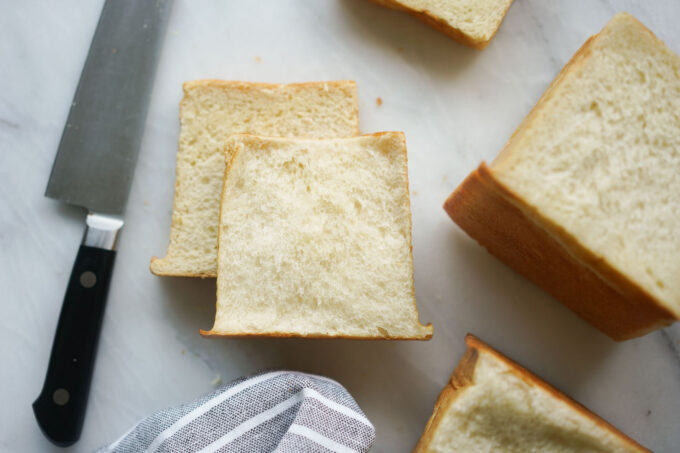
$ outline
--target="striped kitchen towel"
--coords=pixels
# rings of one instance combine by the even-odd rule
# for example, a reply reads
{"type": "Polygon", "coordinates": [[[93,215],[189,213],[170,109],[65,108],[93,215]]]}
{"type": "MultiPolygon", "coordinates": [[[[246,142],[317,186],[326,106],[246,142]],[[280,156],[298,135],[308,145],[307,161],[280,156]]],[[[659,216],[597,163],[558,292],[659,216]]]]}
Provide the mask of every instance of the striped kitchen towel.
{"type": "Polygon", "coordinates": [[[375,429],[345,388],[335,381],[319,376],[289,371],[274,371],[262,373],[237,380],[193,402],[158,412],[144,419],[114,443],[99,450],[98,453],[167,452],[274,452],[278,453],[309,452],[367,452],[375,439],[375,429]]]}

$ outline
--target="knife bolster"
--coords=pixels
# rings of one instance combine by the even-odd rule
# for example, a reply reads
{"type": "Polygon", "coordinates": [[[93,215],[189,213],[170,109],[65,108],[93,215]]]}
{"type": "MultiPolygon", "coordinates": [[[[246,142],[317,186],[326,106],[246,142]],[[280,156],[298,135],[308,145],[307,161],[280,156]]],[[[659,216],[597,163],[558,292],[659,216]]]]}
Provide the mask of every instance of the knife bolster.
{"type": "Polygon", "coordinates": [[[82,241],[82,245],[108,250],[116,250],[117,241],[119,232],[125,223],[122,218],[117,216],[92,212],[89,212],[86,221],[86,229],[82,241]]]}

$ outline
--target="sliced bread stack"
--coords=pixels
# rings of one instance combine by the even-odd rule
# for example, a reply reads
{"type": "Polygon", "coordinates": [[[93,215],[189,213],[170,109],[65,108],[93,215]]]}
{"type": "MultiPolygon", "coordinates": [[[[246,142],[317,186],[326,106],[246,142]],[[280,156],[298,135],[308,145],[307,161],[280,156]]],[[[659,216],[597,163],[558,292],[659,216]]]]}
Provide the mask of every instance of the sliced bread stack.
{"type": "Polygon", "coordinates": [[[164,259],[152,259],[151,269],[156,275],[206,277],[217,276],[217,311],[214,328],[202,334],[213,336],[339,337],[369,339],[430,339],[433,327],[419,323],[415,302],[406,147],[403,133],[387,133],[351,138],[319,138],[354,136],[358,130],[356,86],[353,82],[334,82],[291,85],[268,85],[234,82],[200,81],[185,84],[181,110],[181,124],[174,209],[169,250],[164,259]]]}
{"type": "Polygon", "coordinates": [[[466,338],[467,349],[452,375],[449,382],[437,399],[434,410],[413,453],[484,452],[543,452],[564,453],[575,452],[588,453],[611,452],[641,453],[649,451],[585,408],[508,358],[469,334],[466,338]]]}
{"type": "Polygon", "coordinates": [[[680,115],[680,58],[630,15],[621,12],[575,54],[490,166],[483,164],[462,183],[445,203],[445,209],[457,224],[493,254],[556,297],[576,313],[615,340],[625,340],[667,325],[680,316],[680,115]]]}

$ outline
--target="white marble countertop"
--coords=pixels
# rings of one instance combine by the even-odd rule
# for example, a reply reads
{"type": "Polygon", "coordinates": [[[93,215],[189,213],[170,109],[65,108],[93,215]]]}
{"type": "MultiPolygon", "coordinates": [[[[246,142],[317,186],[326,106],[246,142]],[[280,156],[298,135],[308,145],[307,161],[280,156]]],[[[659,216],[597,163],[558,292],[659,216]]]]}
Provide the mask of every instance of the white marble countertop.
{"type": "MultiPolygon", "coordinates": [[[[441,206],[448,193],[483,159],[492,159],[556,74],[588,36],[597,32],[618,10],[630,11],[679,53],[680,49],[680,1],[516,0],[493,43],[482,53],[466,48],[404,14],[382,8],[363,0],[277,0],[243,1],[177,0],[165,43],[117,259],[82,439],[67,451],[89,451],[116,438],[144,415],[210,391],[216,375],[225,381],[269,367],[284,367],[328,375],[346,385],[378,430],[373,452],[408,452],[418,439],[438,394],[463,351],[465,332],[475,333],[657,452],[680,452],[680,328],[676,326],[626,343],[614,343],[483,250],[448,219],[441,206]],[[164,254],[170,222],[178,128],[178,104],[183,80],[215,78],[271,82],[354,79],[359,83],[361,131],[404,130],[409,149],[417,297],[422,322],[434,322],[435,334],[430,342],[363,342],[328,340],[208,340],[197,333],[213,324],[214,280],[160,279],[148,273],[149,257],[164,254]]],[[[0,1],[0,160],[0,395],[0,452],[57,452],[41,435],[30,407],[41,388],[65,285],[83,230],[84,213],[43,197],[46,181],[103,1],[17,2],[0,1]]]]}

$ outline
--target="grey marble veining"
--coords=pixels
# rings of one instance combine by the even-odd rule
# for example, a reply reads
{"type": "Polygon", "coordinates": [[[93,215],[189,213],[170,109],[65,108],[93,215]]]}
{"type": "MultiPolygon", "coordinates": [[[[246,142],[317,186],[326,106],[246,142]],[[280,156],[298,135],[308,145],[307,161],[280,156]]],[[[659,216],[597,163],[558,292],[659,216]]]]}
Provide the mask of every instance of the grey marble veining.
{"type": "MultiPolygon", "coordinates": [[[[482,160],[492,159],[571,55],[617,11],[630,11],[673,48],[680,52],[680,1],[516,0],[493,43],[481,53],[464,47],[409,17],[362,0],[275,0],[247,1],[177,0],[163,51],[117,259],[82,441],[66,451],[89,451],[116,438],[140,418],[157,409],[191,399],[209,390],[216,375],[226,381],[264,368],[284,367],[324,374],[339,380],[350,390],[378,430],[374,452],[410,451],[421,433],[437,395],[463,351],[465,332],[475,333],[602,416],[640,442],[658,452],[680,452],[680,327],[676,326],[625,343],[612,342],[479,247],[450,221],[440,206],[448,194],[482,160]],[[149,257],[164,254],[170,222],[182,81],[200,77],[272,82],[349,79],[359,82],[361,131],[404,130],[408,143],[417,295],[421,320],[434,323],[436,333],[430,342],[372,342],[268,339],[210,340],[200,337],[198,329],[212,326],[215,288],[212,280],[160,279],[148,273],[149,257]]],[[[4,398],[0,412],[0,452],[60,451],[41,436],[29,407],[41,389],[63,292],[84,226],[84,213],[42,197],[49,172],[102,2],[69,0],[55,3],[0,0],[0,267],[0,378],[4,398]]]]}

